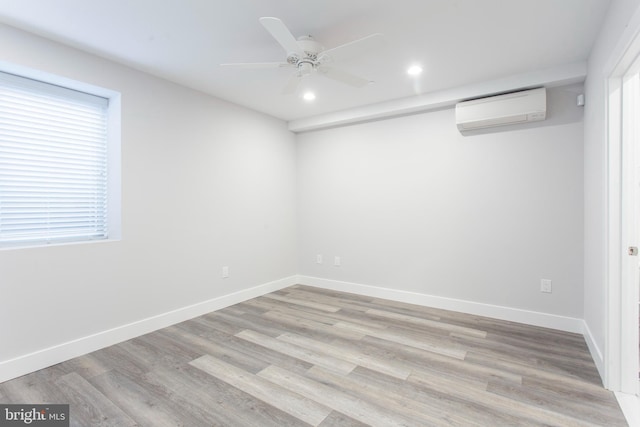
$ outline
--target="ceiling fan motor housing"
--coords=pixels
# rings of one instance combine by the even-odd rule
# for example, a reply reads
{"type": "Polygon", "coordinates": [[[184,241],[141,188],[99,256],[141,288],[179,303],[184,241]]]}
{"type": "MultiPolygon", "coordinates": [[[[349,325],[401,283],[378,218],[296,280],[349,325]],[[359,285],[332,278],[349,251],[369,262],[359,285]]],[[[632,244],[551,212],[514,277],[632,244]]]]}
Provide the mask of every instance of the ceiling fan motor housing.
{"type": "Polygon", "coordinates": [[[318,54],[324,50],[324,47],[310,36],[303,36],[298,39],[297,42],[305,55],[302,59],[297,53],[290,54],[287,58],[287,62],[297,66],[299,76],[305,76],[311,74],[315,68],[319,65],[318,54]]]}
{"type": "Polygon", "coordinates": [[[306,55],[311,56],[316,56],[320,52],[324,50],[324,47],[320,43],[316,41],[310,36],[304,36],[297,39],[298,44],[302,49],[306,55]]]}

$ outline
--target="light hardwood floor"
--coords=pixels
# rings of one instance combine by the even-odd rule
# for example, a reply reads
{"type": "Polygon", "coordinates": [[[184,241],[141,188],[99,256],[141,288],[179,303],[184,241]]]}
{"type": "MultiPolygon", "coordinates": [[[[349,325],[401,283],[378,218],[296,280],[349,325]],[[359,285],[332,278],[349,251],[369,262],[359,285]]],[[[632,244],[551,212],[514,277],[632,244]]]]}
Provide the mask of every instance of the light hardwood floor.
{"type": "Polygon", "coordinates": [[[7,403],[70,403],[72,426],[363,426],[622,426],[627,425],[613,395],[603,388],[583,338],[579,335],[452,312],[298,285],[238,304],[0,384],[0,401],[7,403]]]}

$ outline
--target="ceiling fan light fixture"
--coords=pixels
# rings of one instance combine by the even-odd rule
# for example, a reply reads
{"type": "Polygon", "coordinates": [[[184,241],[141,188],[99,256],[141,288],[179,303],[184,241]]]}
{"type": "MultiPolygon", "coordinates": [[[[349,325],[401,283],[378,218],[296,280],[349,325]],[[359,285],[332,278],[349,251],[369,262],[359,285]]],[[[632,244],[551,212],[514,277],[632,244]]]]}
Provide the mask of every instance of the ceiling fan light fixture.
{"type": "Polygon", "coordinates": [[[301,77],[309,75],[313,72],[314,68],[314,64],[308,61],[303,61],[298,64],[298,72],[301,77]]]}
{"type": "Polygon", "coordinates": [[[407,69],[407,73],[411,76],[417,76],[421,74],[423,70],[421,66],[417,65],[412,65],[407,69]]]}
{"type": "Polygon", "coordinates": [[[316,99],[316,95],[312,92],[309,91],[304,93],[303,98],[304,100],[309,102],[314,100],[316,99]]]}

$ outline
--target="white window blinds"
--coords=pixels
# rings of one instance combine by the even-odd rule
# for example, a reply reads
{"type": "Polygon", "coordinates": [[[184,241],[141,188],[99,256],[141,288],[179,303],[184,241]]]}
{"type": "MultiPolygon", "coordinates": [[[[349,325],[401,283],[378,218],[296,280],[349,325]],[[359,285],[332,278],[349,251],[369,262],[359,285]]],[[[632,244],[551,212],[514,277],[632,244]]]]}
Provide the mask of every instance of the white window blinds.
{"type": "Polygon", "coordinates": [[[44,244],[84,240],[105,239],[108,235],[107,206],[107,99],[77,91],[5,73],[0,73],[0,247],[44,244]]]}

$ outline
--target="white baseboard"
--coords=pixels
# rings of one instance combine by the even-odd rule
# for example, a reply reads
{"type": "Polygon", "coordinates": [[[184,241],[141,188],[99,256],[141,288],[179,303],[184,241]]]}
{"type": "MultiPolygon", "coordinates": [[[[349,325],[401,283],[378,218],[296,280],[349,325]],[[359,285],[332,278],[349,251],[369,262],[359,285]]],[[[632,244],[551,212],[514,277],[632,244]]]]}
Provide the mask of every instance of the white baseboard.
{"type": "Polygon", "coordinates": [[[100,349],[210,312],[299,283],[311,286],[426,306],[549,328],[583,334],[600,373],[602,374],[603,360],[602,355],[594,340],[588,327],[582,319],[455,299],[361,284],[298,275],[285,278],[215,298],[165,313],[44,349],[12,359],[0,362],[0,383],[100,349]]]}
{"type": "Polygon", "coordinates": [[[399,290],[347,282],[319,278],[300,275],[297,280],[301,284],[327,289],[352,293],[442,309],[455,311],[509,321],[582,334],[584,323],[582,319],[568,317],[545,313],[468,301],[399,290]]]}
{"type": "Polygon", "coordinates": [[[101,332],[47,348],[12,359],[0,362],[0,382],[6,381],[100,349],[207,313],[296,284],[299,276],[291,276],[198,303],[101,332]]]}
{"type": "Polygon", "coordinates": [[[597,344],[589,328],[587,323],[583,321],[583,329],[582,333],[584,337],[590,352],[601,378],[604,379],[604,358],[601,350],[597,344]]]}

